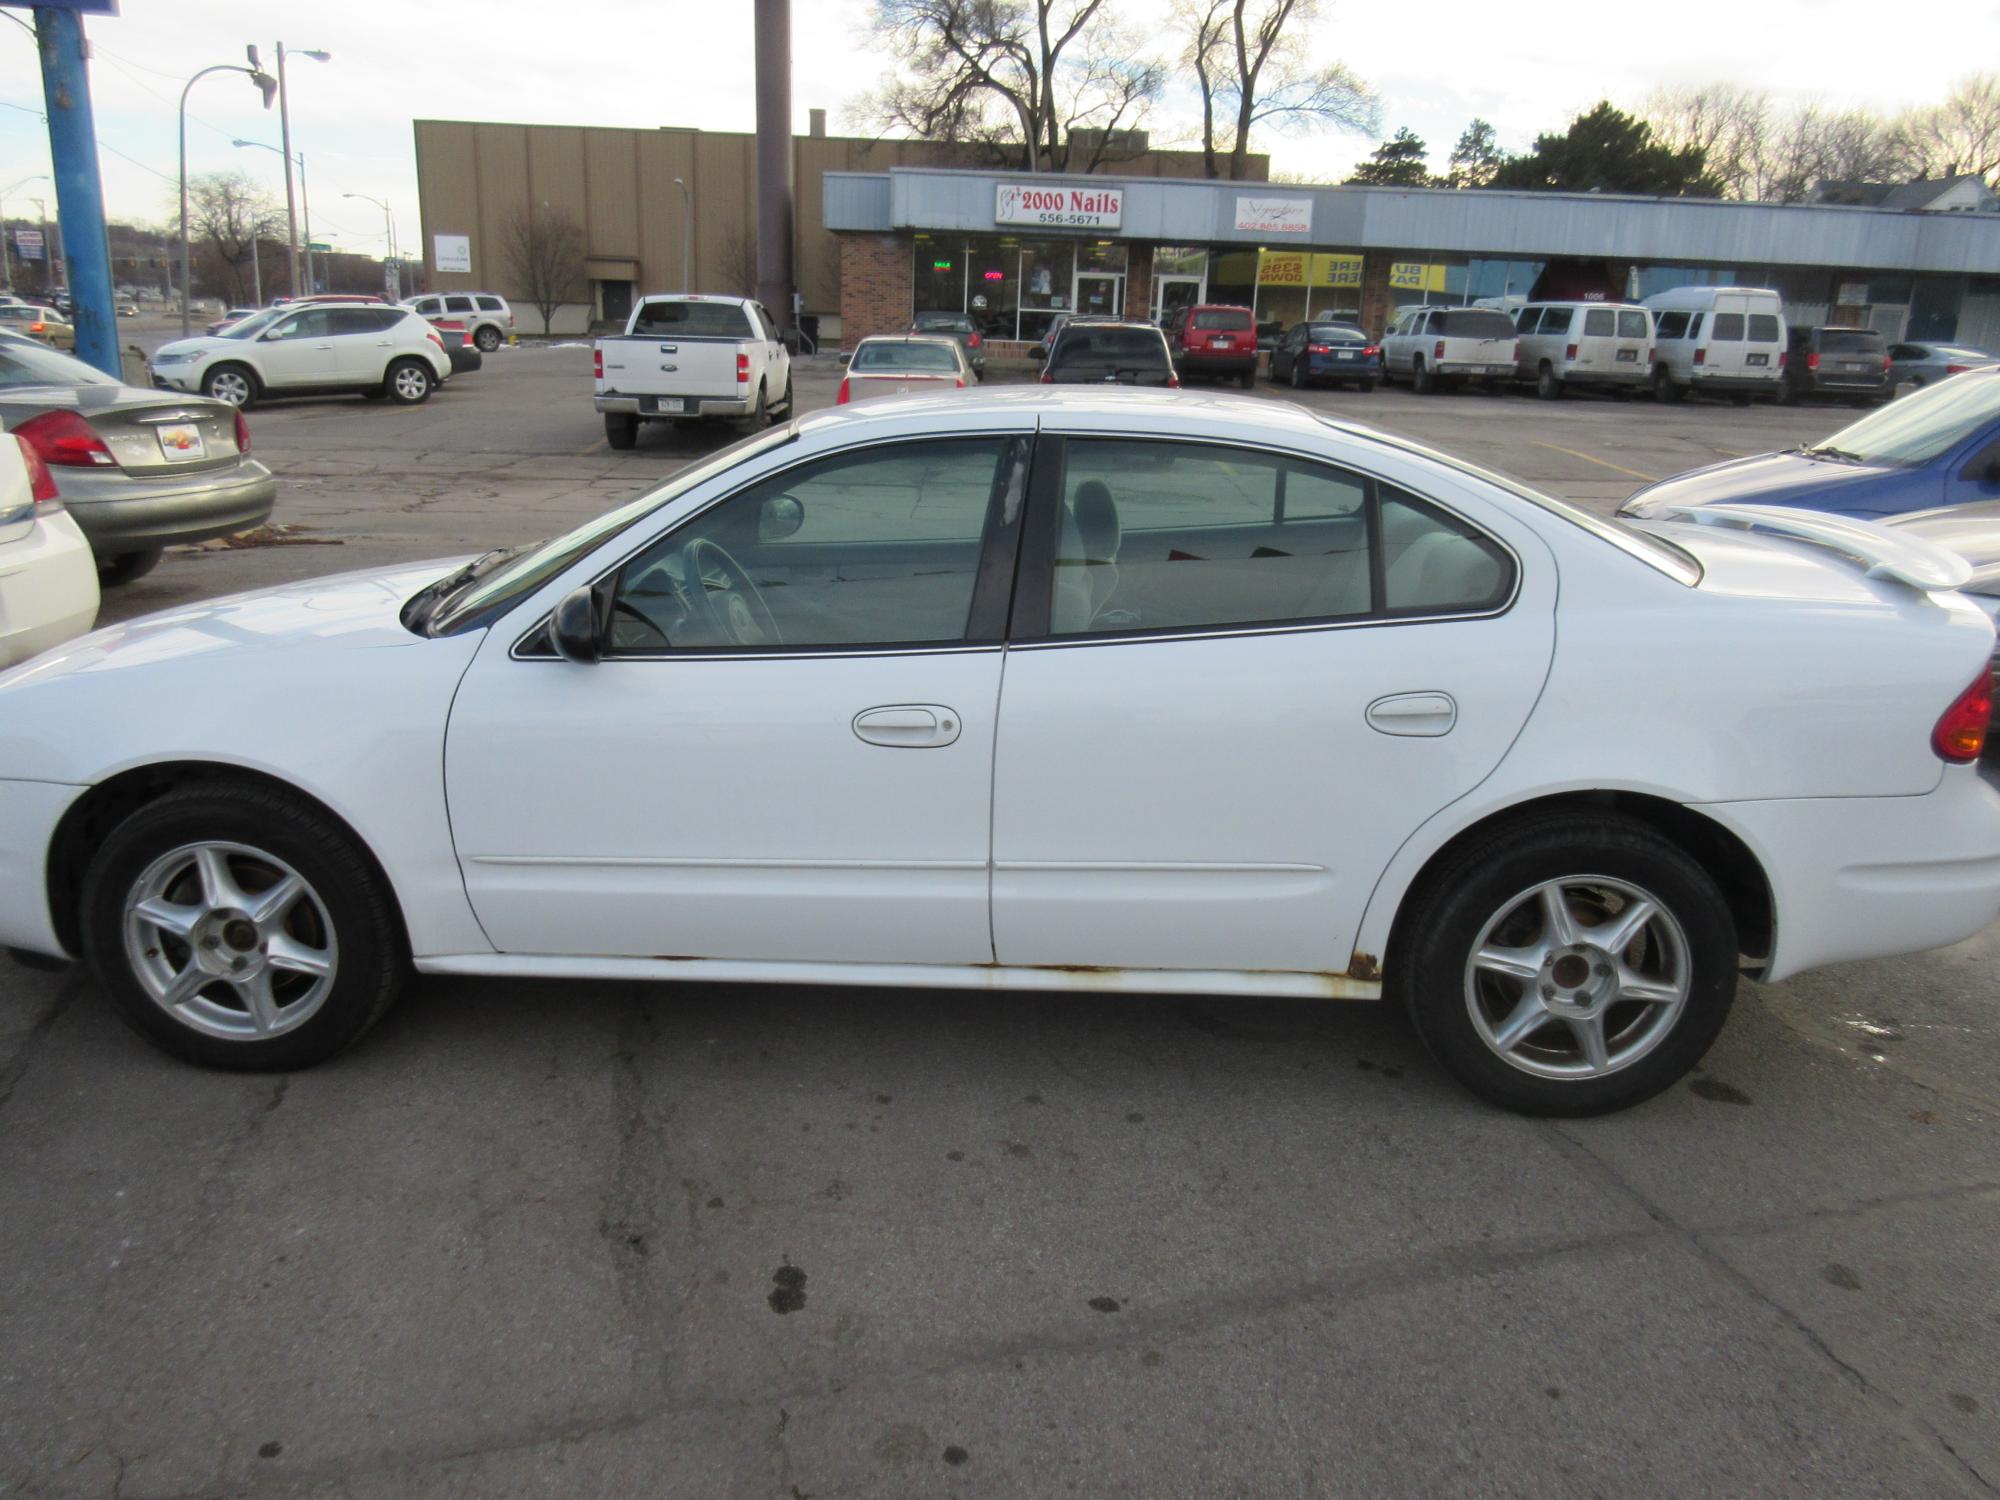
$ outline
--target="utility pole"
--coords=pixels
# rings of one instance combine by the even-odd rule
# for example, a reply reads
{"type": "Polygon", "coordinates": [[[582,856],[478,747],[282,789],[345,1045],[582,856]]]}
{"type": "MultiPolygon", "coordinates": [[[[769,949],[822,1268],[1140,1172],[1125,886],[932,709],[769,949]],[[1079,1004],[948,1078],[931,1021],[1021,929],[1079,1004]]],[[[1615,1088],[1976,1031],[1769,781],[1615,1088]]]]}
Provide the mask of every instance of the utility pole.
{"type": "Polygon", "coordinates": [[[794,326],[793,293],[793,185],[794,147],[791,124],[790,0],[755,0],[755,102],[757,129],[757,225],[756,296],[784,329],[794,326]]]}
{"type": "Polygon", "coordinates": [[[683,201],[683,251],[681,267],[681,291],[693,293],[694,287],[692,279],[691,256],[692,208],[690,189],[684,179],[676,177],[672,182],[680,188],[683,201]]]}
{"type": "MultiPolygon", "coordinates": [[[[63,238],[76,277],[70,282],[71,320],[75,324],[77,356],[106,373],[122,379],[113,289],[82,22],[76,10],[40,8],[35,13],[35,31],[40,57],[51,153],[63,238]]],[[[45,232],[44,255],[50,255],[45,232]]]]}
{"type": "MultiPolygon", "coordinates": [[[[184,339],[190,332],[190,262],[188,222],[189,218],[186,139],[186,102],[193,85],[203,77],[216,72],[233,71],[248,75],[261,92],[264,108],[269,108],[277,88],[276,81],[262,72],[256,47],[251,45],[245,48],[249,66],[233,65],[212,65],[193,74],[184,86],[179,105],[179,213],[180,307],[181,334],[184,339]]],[[[115,366],[109,373],[121,373],[115,366]]]]}
{"type": "MultiPolygon", "coordinates": [[[[281,119],[281,151],[284,158],[288,235],[288,260],[291,296],[303,295],[300,282],[300,260],[297,211],[292,174],[293,159],[289,129],[288,98],[286,79],[286,59],[288,54],[284,43],[279,40],[276,44],[277,60],[277,85],[281,119]]],[[[331,52],[315,49],[298,54],[322,62],[331,60],[331,52]]]]}

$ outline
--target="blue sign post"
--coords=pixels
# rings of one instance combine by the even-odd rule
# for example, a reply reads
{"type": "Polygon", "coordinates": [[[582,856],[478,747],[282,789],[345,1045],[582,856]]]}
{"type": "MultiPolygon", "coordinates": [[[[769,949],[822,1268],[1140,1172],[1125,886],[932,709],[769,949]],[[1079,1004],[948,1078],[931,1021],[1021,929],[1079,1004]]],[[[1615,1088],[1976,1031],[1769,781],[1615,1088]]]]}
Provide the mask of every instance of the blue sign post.
{"type": "Polygon", "coordinates": [[[112,281],[81,17],[80,13],[116,14],[116,0],[0,0],[34,9],[62,237],[69,266],[69,287],[78,356],[115,378],[122,378],[112,281]]]}

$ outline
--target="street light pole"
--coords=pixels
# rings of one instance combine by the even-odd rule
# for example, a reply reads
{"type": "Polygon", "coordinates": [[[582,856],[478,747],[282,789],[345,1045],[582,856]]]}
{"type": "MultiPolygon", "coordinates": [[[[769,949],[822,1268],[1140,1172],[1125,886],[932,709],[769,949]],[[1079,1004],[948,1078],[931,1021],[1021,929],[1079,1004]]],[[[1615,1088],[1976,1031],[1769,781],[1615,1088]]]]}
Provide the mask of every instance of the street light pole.
{"type": "MultiPolygon", "coordinates": [[[[299,197],[304,226],[304,268],[306,293],[311,294],[317,291],[312,261],[312,239],[310,231],[310,212],[305,159],[302,152],[294,155],[299,171],[299,197]]],[[[263,142],[244,139],[233,139],[232,144],[239,148],[254,147],[279,152],[280,148],[263,142]]]]}
{"type": "Polygon", "coordinates": [[[394,301],[402,301],[402,288],[400,267],[393,216],[389,205],[386,201],[363,194],[347,192],[342,197],[369,202],[381,208],[385,216],[386,239],[391,272],[393,276],[394,301]]]}
{"type": "MultiPolygon", "coordinates": [[[[4,264],[4,288],[7,293],[12,294],[14,290],[14,281],[12,268],[12,251],[4,213],[4,199],[8,195],[32,182],[50,180],[46,174],[33,174],[9,185],[4,191],[0,191],[0,264],[4,264]]],[[[46,243],[43,254],[47,254],[46,243]]]]}
{"type": "MultiPolygon", "coordinates": [[[[301,295],[298,220],[292,176],[293,157],[290,143],[286,67],[287,50],[283,42],[276,43],[277,59],[277,85],[280,108],[282,153],[285,163],[290,289],[293,296],[301,295]]],[[[332,53],[316,49],[298,54],[322,62],[330,61],[332,53]]]]}
{"type": "Polygon", "coordinates": [[[186,134],[186,102],[193,85],[203,77],[215,72],[232,71],[247,74],[263,93],[264,105],[268,110],[276,89],[276,81],[262,72],[256,47],[252,45],[245,49],[251,65],[212,65],[199,71],[189,79],[183,89],[179,105],[179,213],[180,309],[181,336],[188,337],[191,329],[189,304],[190,288],[190,265],[188,223],[188,190],[186,134]]]}
{"type": "Polygon", "coordinates": [[[684,207],[683,226],[682,292],[692,292],[691,269],[691,232],[692,214],[690,189],[682,178],[675,178],[672,182],[681,189],[684,207]]]}

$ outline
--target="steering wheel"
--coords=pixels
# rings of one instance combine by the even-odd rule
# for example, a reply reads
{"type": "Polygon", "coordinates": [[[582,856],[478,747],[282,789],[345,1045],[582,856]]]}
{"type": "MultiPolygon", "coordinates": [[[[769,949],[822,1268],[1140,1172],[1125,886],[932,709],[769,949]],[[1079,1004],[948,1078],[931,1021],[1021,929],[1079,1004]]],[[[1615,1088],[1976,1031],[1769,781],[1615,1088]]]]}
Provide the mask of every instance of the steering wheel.
{"type": "Polygon", "coordinates": [[[746,571],[720,543],[698,536],[685,544],[680,553],[686,586],[693,611],[721,641],[743,646],[756,647],[784,644],[782,634],[762,594],[746,571]]]}
{"type": "MultiPolygon", "coordinates": [[[[624,598],[614,597],[612,604],[613,612],[636,622],[653,640],[642,644],[671,647],[672,643],[665,631],[637,606],[624,598]]],[[[629,643],[619,641],[619,645],[623,646],[629,643]]]]}

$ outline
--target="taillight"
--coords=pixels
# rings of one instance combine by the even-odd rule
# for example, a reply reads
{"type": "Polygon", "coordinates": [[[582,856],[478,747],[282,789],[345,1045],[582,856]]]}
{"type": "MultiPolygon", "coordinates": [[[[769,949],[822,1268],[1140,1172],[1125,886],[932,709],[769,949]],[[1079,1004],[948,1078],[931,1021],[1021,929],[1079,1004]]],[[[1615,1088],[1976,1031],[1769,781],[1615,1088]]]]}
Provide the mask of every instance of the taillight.
{"type": "Polygon", "coordinates": [[[35,322],[30,325],[30,332],[36,334],[40,334],[47,331],[47,325],[42,322],[35,322]]]}
{"type": "Polygon", "coordinates": [[[1787,351],[1779,351],[1777,368],[1781,371],[1786,368],[1788,353],[1787,351]]]}
{"type": "Polygon", "coordinates": [[[437,346],[441,352],[445,352],[445,346],[441,337],[435,329],[427,331],[427,338],[437,346]]]}
{"type": "Polygon", "coordinates": [[[1954,764],[1966,764],[1977,760],[1981,754],[1992,709],[1992,684],[1989,667],[1982,667],[1980,674],[1950,705],[1937,722],[1932,735],[1932,747],[1941,759],[1954,764]]]}
{"type": "Polygon", "coordinates": [[[1573,361],[1578,358],[1579,350],[1579,346],[1574,343],[1566,344],[1565,359],[1573,361]]]}
{"type": "Polygon", "coordinates": [[[593,360],[594,378],[601,381],[604,377],[604,359],[601,349],[593,350],[593,360]]]}
{"type": "Polygon", "coordinates": [[[974,332],[969,335],[968,342],[968,347],[976,349],[982,346],[982,337],[978,332],[974,332]]]}
{"type": "Polygon", "coordinates": [[[1654,363],[1656,351],[1653,346],[1648,346],[1646,353],[1645,364],[1649,367],[1654,363]]]}
{"type": "Polygon", "coordinates": [[[1950,375],[1960,373],[1971,367],[1961,364],[1948,364],[1945,368],[1945,374],[1950,375]]]}
{"type": "Polygon", "coordinates": [[[1888,372],[1891,366],[1891,360],[1889,356],[1885,354],[1882,365],[1884,372],[1888,372]]]}
{"type": "Polygon", "coordinates": [[[739,352],[736,357],[736,379],[739,384],[748,384],[750,369],[750,363],[749,356],[744,352],[739,352]]]}
{"type": "Polygon", "coordinates": [[[1332,352],[1332,346],[1321,344],[1308,344],[1306,352],[1313,354],[1323,354],[1332,352]]]}
{"type": "Polygon", "coordinates": [[[848,376],[843,376],[838,389],[836,400],[836,404],[847,404],[850,400],[850,388],[848,376]]]}
{"type": "Polygon", "coordinates": [[[1040,383],[1054,383],[1053,372],[1045,368],[1040,377],[1040,383]]]}
{"type": "Polygon", "coordinates": [[[1699,348],[1693,353],[1692,363],[1697,366],[1705,365],[1706,348],[1699,348]]]}
{"type": "Polygon", "coordinates": [[[1820,364],[1820,354],[1816,351],[1812,351],[1808,353],[1806,364],[1809,370],[1817,370],[1820,364]]]}
{"type": "Polygon", "coordinates": [[[83,418],[71,410],[58,409],[45,412],[19,425],[14,431],[50,465],[82,468],[115,466],[116,461],[103,441],[83,418]]]}
{"type": "Polygon", "coordinates": [[[965,387],[965,383],[962,377],[958,378],[955,378],[955,388],[963,390],[965,387]]]}
{"type": "Polygon", "coordinates": [[[1170,373],[1166,388],[1175,389],[1180,388],[1181,383],[1178,378],[1177,374],[1170,373]]]}
{"type": "Polygon", "coordinates": [[[1441,339],[1434,344],[1434,358],[1440,361],[1444,359],[1446,346],[1444,341],[1441,339]]]}
{"type": "Polygon", "coordinates": [[[1381,351],[1379,345],[1370,345],[1365,347],[1362,351],[1363,357],[1378,357],[1381,351]]]}
{"type": "Polygon", "coordinates": [[[22,454],[30,484],[31,495],[38,515],[54,514],[63,508],[56,483],[41,455],[27,440],[16,435],[16,442],[22,454]]]}
{"type": "Polygon", "coordinates": [[[252,447],[250,431],[246,420],[240,408],[233,411],[235,436],[239,453],[246,454],[250,452],[252,447]]]}

